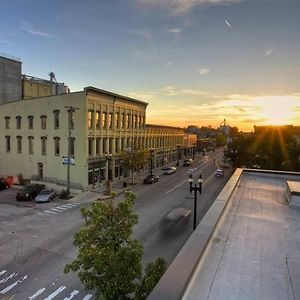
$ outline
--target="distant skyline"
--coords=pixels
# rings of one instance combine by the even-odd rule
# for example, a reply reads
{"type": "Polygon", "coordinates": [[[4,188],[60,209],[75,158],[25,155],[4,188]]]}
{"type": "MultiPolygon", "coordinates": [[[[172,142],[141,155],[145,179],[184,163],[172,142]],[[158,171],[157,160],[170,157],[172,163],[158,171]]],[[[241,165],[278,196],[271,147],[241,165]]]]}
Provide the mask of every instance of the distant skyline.
{"type": "Polygon", "coordinates": [[[47,79],[50,71],[54,72],[58,81],[66,83],[72,92],[81,90],[86,86],[93,86],[149,102],[147,113],[147,122],[152,123],[177,126],[186,126],[190,125],[218,127],[226,119],[229,125],[236,126],[241,130],[252,131],[253,125],[278,124],[300,125],[300,90],[299,86],[300,70],[300,0],[117,0],[113,1],[105,0],[54,0],[50,1],[18,0],[12,1],[2,0],[1,4],[0,17],[0,52],[19,57],[22,62],[22,73],[47,79]]]}

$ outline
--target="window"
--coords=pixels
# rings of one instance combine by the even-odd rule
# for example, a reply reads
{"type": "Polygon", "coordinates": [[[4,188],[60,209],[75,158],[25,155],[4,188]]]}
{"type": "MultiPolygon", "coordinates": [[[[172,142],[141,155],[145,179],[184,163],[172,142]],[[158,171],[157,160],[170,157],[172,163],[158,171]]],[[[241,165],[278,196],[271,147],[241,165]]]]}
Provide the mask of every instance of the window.
{"type": "Polygon", "coordinates": [[[114,148],[116,154],[117,152],[118,154],[119,147],[118,146],[119,140],[117,137],[115,140],[115,150],[114,148]]]}
{"type": "Polygon", "coordinates": [[[33,116],[28,116],[28,129],[33,129],[33,116]]]}
{"type": "Polygon", "coordinates": [[[101,119],[100,121],[101,113],[98,111],[96,111],[95,120],[96,124],[96,128],[99,129],[101,126],[101,119]]]}
{"type": "Polygon", "coordinates": [[[60,111],[58,110],[54,110],[53,112],[54,116],[53,114],[54,118],[54,129],[59,129],[59,117],[60,111]]]}
{"type": "Polygon", "coordinates": [[[46,155],[47,153],[47,137],[41,137],[41,153],[42,155],[46,155]]]}
{"type": "Polygon", "coordinates": [[[58,137],[54,137],[54,154],[55,156],[59,156],[60,154],[60,138],[58,137]]]}
{"type": "Polygon", "coordinates": [[[107,114],[108,113],[104,112],[102,114],[102,128],[106,128],[107,120],[107,114]]]}
{"type": "Polygon", "coordinates": [[[125,113],[122,113],[121,124],[121,128],[125,128],[125,113]]]}
{"type": "Polygon", "coordinates": [[[17,116],[16,119],[16,127],[17,129],[21,129],[21,116],[17,116]]]}
{"type": "Polygon", "coordinates": [[[76,138],[72,137],[70,139],[70,153],[73,157],[75,154],[75,139],[76,138]]]}
{"type": "Polygon", "coordinates": [[[91,129],[92,129],[94,124],[93,123],[94,112],[91,110],[89,110],[88,113],[88,128],[91,129]]]}
{"type": "Polygon", "coordinates": [[[111,113],[109,113],[109,129],[112,129],[113,125],[113,114],[111,113]]]}
{"type": "Polygon", "coordinates": [[[6,116],[5,119],[5,129],[10,129],[10,117],[6,116]]]}
{"type": "Polygon", "coordinates": [[[22,136],[17,136],[17,153],[22,153],[22,136]]]}
{"type": "Polygon", "coordinates": [[[126,128],[129,129],[130,127],[130,114],[127,114],[126,117],[126,128]]]}
{"type": "Polygon", "coordinates": [[[96,154],[99,155],[100,155],[100,150],[101,140],[102,139],[98,138],[96,140],[96,154]]]}
{"type": "Polygon", "coordinates": [[[112,153],[113,151],[113,139],[111,138],[109,138],[109,148],[108,146],[109,150],[108,148],[108,153],[112,153]]]}
{"type": "Polygon", "coordinates": [[[103,146],[102,151],[102,153],[106,153],[107,151],[106,152],[106,147],[107,139],[105,138],[103,138],[102,148],[103,146]]]}
{"type": "Polygon", "coordinates": [[[118,129],[119,128],[119,124],[120,120],[119,121],[120,114],[119,113],[115,113],[115,129],[118,129]]]}
{"type": "Polygon", "coordinates": [[[46,129],[46,122],[47,116],[46,115],[42,115],[41,118],[41,129],[46,129]]]}
{"type": "Polygon", "coordinates": [[[124,151],[125,146],[124,148],[125,140],[123,137],[121,140],[121,150],[124,151]]]}
{"type": "Polygon", "coordinates": [[[28,150],[29,154],[33,154],[33,141],[34,137],[33,136],[29,136],[28,139],[28,150]]]}
{"type": "Polygon", "coordinates": [[[6,151],[8,154],[11,150],[10,136],[5,136],[6,140],[6,151]]]}
{"type": "Polygon", "coordinates": [[[94,139],[90,138],[88,140],[88,152],[89,156],[92,156],[93,154],[93,140],[94,139]]]}
{"type": "Polygon", "coordinates": [[[141,125],[141,116],[139,116],[138,119],[138,127],[140,130],[142,126],[141,125]]]}
{"type": "Polygon", "coordinates": [[[137,115],[134,115],[134,122],[133,127],[136,128],[137,128],[137,115]]]}

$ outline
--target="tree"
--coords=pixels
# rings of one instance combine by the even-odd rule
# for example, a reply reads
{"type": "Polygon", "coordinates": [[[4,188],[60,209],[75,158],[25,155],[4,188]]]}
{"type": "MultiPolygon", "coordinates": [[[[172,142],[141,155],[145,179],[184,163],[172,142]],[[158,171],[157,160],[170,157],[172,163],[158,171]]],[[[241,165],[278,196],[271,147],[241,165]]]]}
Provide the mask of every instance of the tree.
{"type": "Polygon", "coordinates": [[[149,158],[149,153],[145,151],[134,151],[132,150],[127,152],[123,152],[121,155],[121,159],[123,160],[123,164],[125,169],[130,171],[132,180],[132,184],[134,184],[134,173],[138,170],[142,168],[146,165],[148,164],[149,158]]]}
{"type": "Polygon", "coordinates": [[[133,226],[138,223],[138,219],[137,215],[133,213],[133,206],[135,198],[134,194],[126,191],[124,200],[117,203],[113,198],[105,201],[93,203],[91,209],[84,208],[80,209],[85,220],[85,227],[75,234],[74,239],[74,245],[80,248],[77,258],[65,267],[65,273],[72,271],[77,272],[80,279],[87,289],[94,290],[96,299],[110,300],[119,299],[132,299],[141,300],[146,298],[157,283],[165,271],[166,267],[166,263],[162,258],[158,258],[154,263],[149,263],[145,269],[145,274],[142,274],[142,261],[143,248],[140,242],[131,238],[133,226]]]}

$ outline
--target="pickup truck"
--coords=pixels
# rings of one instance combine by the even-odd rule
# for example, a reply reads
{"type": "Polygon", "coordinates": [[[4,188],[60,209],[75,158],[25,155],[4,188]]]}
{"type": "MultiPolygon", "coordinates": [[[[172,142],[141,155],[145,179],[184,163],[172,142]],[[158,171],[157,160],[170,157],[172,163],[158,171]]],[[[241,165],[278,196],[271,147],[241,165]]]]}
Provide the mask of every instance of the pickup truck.
{"type": "Polygon", "coordinates": [[[44,189],[45,189],[45,185],[43,184],[29,184],[24,186],[19,189],[16,195],[16,200],[19,201],[30,201],[34,199],[37,195],[38,193],[44,189]]]}

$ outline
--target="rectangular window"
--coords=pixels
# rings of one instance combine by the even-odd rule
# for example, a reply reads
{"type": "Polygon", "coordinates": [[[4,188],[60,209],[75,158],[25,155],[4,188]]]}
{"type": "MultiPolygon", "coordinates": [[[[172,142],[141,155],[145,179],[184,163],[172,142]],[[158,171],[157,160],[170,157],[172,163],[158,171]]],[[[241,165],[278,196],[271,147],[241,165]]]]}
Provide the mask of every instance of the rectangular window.
{"type": "Polygon", "coordinates": [[[5,119],[5,129],[10,129],[10,117],[6,116],[5,119]]]}
{"type": "Polygon", "coordinates": [[[16,127],[17,129],[21,129],[21,116],[17,116],[16,119],[16,127]]]}
{"type": "Polygon", "coordinates": [[[130,127],[130,114],[127,114],[126,117],[126,128],[129,129],[130,127]]]}
{"type": "Polygon", "coordinates": [[[55,137],[54,140],[54,154],[55,156],[59,156],[60,154],[60,139],[59,137],[55,137]]]}
{"type": "Polygon", "coordinates": [[[92,156],[93,154],[93,140],[94,139],[90,138],[88,140],[88,152],[89,156],[92,156]]]}
{"type": "Polygon", "coordinates": [[[29,154],[33,154],[33,138],[34,137],[30,136],[28,138],[28,148],[29,154]]]}
{"type": "Polygon", "coordinates": [[[47,153],[47,147],[46,142],[47,144],[47,139],[46,137],[42,137],[41,140],[41,153],[42,155],[46,155],[47,153]]]}
{"type": "Polygon", "coordinates": [[[112,153],[113,149],[113,139],[111,138],[109,138],[109,146],[108,153],[112,153]]]}
{"type": "Polygon", "coordinates": [[[33,129],[33,116],[28,116],[28,129],[33,129]]]}
{"type": "Polygon", "coordinates": [[[125,113],[122,113],[121,124],[121,128],[125,128],[125,113]]]}
{"type": "Polygon", "coordinates": [[[102,153],[106,153],[107,151],[106,147],[107,139],[105,138],[103,138],[102,146],[103,148],[102,149],[102,153]]]}
{"type": "Polygon", "coordinates": [[[119,124],[120,120],[119,121],[120,114],[119,113],[115,113],[115,129],[118,129],[119,128],[119,124]]]}
{"type": "Polygon", "coordinates": [[[117,152],[118,154],[119,147],[118,143],[119,145],[119,140],[117,137],[115,140],[115,149],[114,149],[116,154],[117,152]]]}
{"type": "Polygon", "coordinates": [[[74,156],[75,154],[75,138],[71,137],[70,142],[70,154],[74,156]]]}
{"type": "Polygon", "coordinates": [[[109,113],[109,129],[112,129],[113,125],[113,114],[111,113],[109,113]]]}
{"type": "Polygon", "coordinates": [[[8,154],[11,150],[10,136],[6,136],[5,139],[6,137],[6,151],[8,154]]]}
{"type": "Polygon", "coordinates": [[[138,127],[140,130],[142,126],[141,125],[141,116],[139,116],[138,119],[138,127]]]}
{"type": "Polygon", "coordinates": [[[102,139],[98,138],[96,140],[96,155],[100,155],[100,150],[101,140],[102,139]]]}
{"type": "Polygon", "coordinates": [[[42,117],[41,115],[41,129],[46,129],[46,122],[47,116],[43,115],[42,117]]]}
{"type": "Polygon", "coordinates": [[[134,122],[133,127],[136,128],[137,128],[137,115],[134,115],[134,122]]]}
{"type": "Polygon", "coordinates": [[[101,126],[101,119],[100,121],[101,113],[98,111],[96,111],[95,117],[96,127],[98,130],[101,126]]]}
{"type": "Polygon", "coordinates": [[[17,153],[22,153],[22,137],[21,136],[17,136],[17,153]]]}
{"type": "Polygon", "coordinates": [[[88,113],[88,128],[91,129],[93,128],[93,124],[94,112],[91,110],[89,110],[88,113]]]}
{"type": "Polygon", "coordinates": [[[54,112],[53,110],[54,116],[54,129],[59,129],[59,112],[60,114],[59,110],[55,110],[54,112]]]}
{"type": "Polygon", "coordinates": [[[108,113],[104,112],[102,114],[102,128],[106,128],[107,124],[107,114],[108,113]]]}

